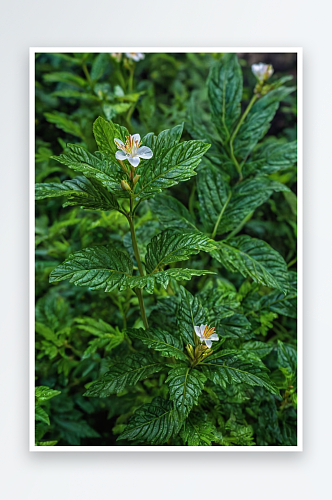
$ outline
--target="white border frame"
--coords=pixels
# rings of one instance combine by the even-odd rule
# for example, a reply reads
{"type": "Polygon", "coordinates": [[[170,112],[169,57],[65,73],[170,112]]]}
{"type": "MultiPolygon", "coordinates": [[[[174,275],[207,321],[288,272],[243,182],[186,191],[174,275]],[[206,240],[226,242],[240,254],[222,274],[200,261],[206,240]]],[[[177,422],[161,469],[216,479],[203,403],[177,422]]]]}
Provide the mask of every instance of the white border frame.
{"type": "Polygon", "coordinates": [[[278,452],[303,451],[303,51],[302,47],[175,47],[50,47],[30,47],[29,78],[29,186],[29,390],[29,451],[38,452],[60,452],[64,451],[75,452],[79,451],[92,452],[124,452],[241,452],[278,452]],[[49,447],[35,446],[35,418],[34,414],[35,404],[34,388],[35,376],[35,327],[34,323],[35,291],[35,272],[34,239],[35,209],[34,191],[35,177],[35,53],[72,53],[89,52],[94,53],[107,52],[133,52],[131,51],[147,53],[162,52],[167,53],[184,53],[191,52],[195,53],[224,52],[249,53],[297,53],[297,65],[298,141],[298,240],[298,304],[297,308],[298,320],[297,337],[298,367],[298,417],[297,446],[273,446],[269,447],[259,446],[218,447],[136,446],[62,446],[49,447]]]}

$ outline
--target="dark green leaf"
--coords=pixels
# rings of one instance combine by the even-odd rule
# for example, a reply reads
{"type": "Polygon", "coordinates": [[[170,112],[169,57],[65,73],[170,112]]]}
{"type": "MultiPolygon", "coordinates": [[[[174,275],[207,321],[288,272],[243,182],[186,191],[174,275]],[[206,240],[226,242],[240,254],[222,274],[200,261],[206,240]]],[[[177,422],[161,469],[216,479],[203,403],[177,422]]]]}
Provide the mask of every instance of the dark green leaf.
{"type": "Polygon", "coordinates": [[[108,158],[115,162],[118,162],[115,158],[115,154],[118,149],[115,143],[114,144],[114,139],[119,139],[125,143],[126,141],[126,136],[130,135],[126,128],[114,123],[111,121],[107,121],[101,117],[98,117],[95,121],[93,125],[93,132],[100,152],[101,152],[108,156],[108,158]]]}
{"type": "Polygon", "coordinates": [[[103,398],[121,391],[127,386],[133,386],[138,382],[145,379],[150,375],[163,369],[164,365],[161,362],[153,360],[150,356],[136,353],[125,357],[112,366],[103,376],[100,380],[92,383],[84,394],[84,396],[90,396],[103,398]]]}
{"type": "Polygon", "coordinates": [[[114,156],[110,155],[108,159],[102,158],[98,154],[92,154],[87,151],[83,147],[72,144],[67,144],[69,152],[56,157],[51,157],[54,159],[74,170],[82,173],[88,178],[93,178],[100,182],[111,191],[117,190],[120,194],[125,192],[120,187],[120,182],[125,176],[114,156]]]}
{"type": "Polygon", "coordinates": [[[136,338],[142,341],[142,343],[148,347],[160,352],[162,356],[171,357],[185,361],[189,360],[183,351],[183,344],[181,340],[173,335],[169,333],[158,328],[154,328],[147,330],[141,329],[132,329],[134,328],[126,330],[129,336],[136,338]]]}
{"type": "Polygon", "coordinates": [[[176,409],[182,417],[187,417],[193,406],[198,404],[198,399],[203,389],[206,378],[204,374],[195,369],[182,365],[180,366],[176,366],[170,370],[166,381],[169,387],[169,397],[174,403],[176,409]]]}
{"type": "Polygon", "coordinates": [[[287,271],[287,266],[281,255],[269,246],[266,242],[244,235],[225,241],[217,242],[218,250],[212,252],[212,256],[218,260],[226,269],[232,272],[238,271],[245,277],[251,277],[254,281],[269,287],[276,288],[286,293],[289,286],[287,271]]]}
{"type": "Polygon", "coordinates": [[[118,210],[119,206],[115,196],[106,189],[96,180],[92,178],[91,180],[84,177],[79,177],[75,179],[66,181],[62,183],[48,183],[36,184],[35,189],[35,199],[38,200],[51,197],[63,196],[67,196],[67,201],[63,206],[73,206],[78,205],[85,209],[96,210],[118,210]]]}
{"type": "Polygon", "coordinates": [[[147,272],[151,274],[163,269],[165,265],[175,262],[186,260],[192,255],[204,251],[209,252],[216,248],[213,241],[201,233],[196,232],[194,233],[181,233],[171,229],[168,229],[153,237],[147,248],[147,253],[145,259],[147,272]]]}
{"type": "Polygon", "coordinates": [[[139,167],[139,173],[141,176],[138,182],[135,195],[139,199],[145,199],[154,196],[155,194],[180,182],[186,181],[191,177],[196,174],[195,169],[199,164],[204,153],[209,149],[210,145],[199,141],[187,141],[175,145],[171,149],[165,150],[165,153],[156,158],[144,161],[139,167]]]}
{"type": "Polygon", "coordinates": [[[142,441],[154,445],[159,445],[168,441],[173,435],[177,433],[180,427],[176,412],[174,409],[173,404],[157,396],[151,403],[146,404],[139,408],[131,418],[123,433],[119,436],[118,440],[124,439],[142,441]]]}
{"type": "Polygon", "coordinates": [[[297,141],[286,143],[280,143],[276,141],[275,142],[269,143],[265,146],[258,149],[257,153],[253,154],[253,161],[246,163],[244,167],[244,175],[248,175],[253,172],[263,174],[270,174],[290,167],[296,164],[297,158],[297,141]]]}
{"type": "Polygon", "coordinates": [[[153,213],[157,214],[160,222],[167,228],[180,228],[193,231],[197,230],[195,226],[195,221],[190,213],[186,207],[179,201],[175,198],[171,196],[164,194],[160,194],[150,201],[151,208],[153,213]]]}
{"type": "Polygon", "coordinates": [[[280,103],[287,96],[295,90],[295,87],[280,87],[271,91],[257,101],[249,112],[242,125],[234,141],[234,145],[235,155],[244,160],[260,139],[265,135],[269,128],[272,120],[278,108],[280,103]]]}
{"type": "Polygon", "coordinates": [[[230,138],[232,130],[240,114],[241,109],[242,89],[242,72],[236,54],[226,53],[211,69],[208,80],[208,91],[213,120],[216,125],[218,131],[223,142],[225,142],[230,138]]]}
{"type": "Polygon", "coordinates": [[[208,314],[206,309],[202,305],[198,297],[195,297],[183,287],[180,288],[180,295],[181,301],[178,309],[177,318],[178,328],[183,339],[186,344],[194,345],[194,340],[196,336],[194,329],[194,326],[198,326],[208,323],[208,314]]]}
{"type": "Polygon", "coordinates": [[[107,292],[112,290],[117,286],[125,285],[126,279],[131,276],[133,265],[131,259],[124,253],[109,245],[107,246],[99,246],[82,250],[70,255],[64,262],[52,271],[50,278],[51,283],[68,279],[78,286],[87,286],[93,289],[102,289],[107,292]]]}
{"type": "Polygon", "coordinates": [[[188,418],[185,422],[180,434],[185,444],[189,446],[211,446],[212,442],[216,440],[215,435],[216,430],[215,426],[207,421],[207,417],[206,413],[202,412],[192,412],[188,418]]]}
{"type": "Polygon", "coordinates": [[[68,133],[80,138],[83,138],[82,132],[80,126],[73,120],[68,116],[63,113],[55,112],[51,113],[45,113],[44,115],[48,122],[53,123],[59,128],[68,133]]]}
{"type": "Polygon", "coordinates": [[[260,386],[265,388],[274,394],[278,395],[278,390],[269,378],[267,374],[267,370],[262,363],[254,362],[254,358],[249,358],[244,355],[241,354],[228,356],[210,360],[208,359],[203,363],[200,364],[206,377],[213,381],[215,384],[219,384],[226,388],[226,384],[230,384],[245,383],[252,386],[260,386]]]}

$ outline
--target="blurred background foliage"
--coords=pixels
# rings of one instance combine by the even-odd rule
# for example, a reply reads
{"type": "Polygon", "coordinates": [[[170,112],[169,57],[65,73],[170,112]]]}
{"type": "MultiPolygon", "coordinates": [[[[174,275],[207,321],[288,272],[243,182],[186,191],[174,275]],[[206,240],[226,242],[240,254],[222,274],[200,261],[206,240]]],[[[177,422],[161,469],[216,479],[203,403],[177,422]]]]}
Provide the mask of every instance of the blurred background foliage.
{"type": "MultiPolygon", "coordinates": [[[[82,397],[85,385],[105,373],[113,349],[124,356],[130,347],[121,332],[128,326],[142,326],[137,298],[132,291],[106,293],[77,287],[68,282],[52,285],[48,283],[49,273],[73,252],[89,246],[109,243],[125,245],[130,253],[131,246],[126,219],[117,212],[82,211],[77,207],[63,208],[59,197],[36,203],[36,386],[45,386],[61,393],[36,403],[36,443],[42,444],[116,446],[116,438],[135,409],[157,396],[166,397],[162,376],[157,375],[117,395],[104,399],[82,397]]],[[[75,172],[50,158],[66,151],[67,143],[78,143],[92,152],[98,149],[91,130],[94,121],[99,115],[126,126],[131,133],[156,133],[185,121],[183,139],[197,138],[197,116],[209,131],[211,122],[207,93],[206,80],[211,66],[223,54],[179,53],[150,53],[138,62],[119,54],[99,53],[36,54],[36,182],[59,182],[75,176],[75,172]]],[[[272,372],[271,377],[281,389],[283,401],[277,405],[275,398],[259,388],[254,388],[248,393],[221,390],[217,404],[212,390],[205,395],[223,432],[223,445],[296,445],[296,399],[293,361],[296,344],[296,318],[266,308],[256,315],[255,339],[271,346],[264,360],[272,372]],[[282,356],[283,342],[287,343],[287,354],[282,356]]],[[[296,271],[296,167],[274,173],[271,177],[287,185],[292,191],[274,193],[268,201],[259,207],[241,232],[265,240],[284,257],[290,271],[296,271]]],[[[293,75],[292,85],[296,83],[296,54],[256,54],[238,54],[244,77],[243,99],[245,104],[250,100],[256,81],[250,70],[251,64],[261,62],[272,64],[278,76],[293,75]]],[[[277,138],[281,143],[296,140],[296,94],[291,94],[283,101],[264,140],[264,144],[277,138]]],[[[238,274],[232,274],[218,267],[218,277],[194,278],[184,286],[193,293],[203,293],[217,283],[222,288],[233,287],[238,300],[245,300],[253,284],[238,274]]],[[[144,247],[161,228],[152,203],[142,202],[137,229],[138,244],[144,247]]],[[[170,194],[179,200],[197,217],[198,200],[196,190],[196,179],[172,187],[170,194]]],[[[157,290],[153,296],[145,294],[147,314],[163,314],[163,298],[177,290],[175,283],[172,288],[157,290]]],[[[200,254],[187,266],[202,269],[214,268],[210,256],[200,254]]],[[[256,292],[265,295],[262,287],[256,292]]]]}

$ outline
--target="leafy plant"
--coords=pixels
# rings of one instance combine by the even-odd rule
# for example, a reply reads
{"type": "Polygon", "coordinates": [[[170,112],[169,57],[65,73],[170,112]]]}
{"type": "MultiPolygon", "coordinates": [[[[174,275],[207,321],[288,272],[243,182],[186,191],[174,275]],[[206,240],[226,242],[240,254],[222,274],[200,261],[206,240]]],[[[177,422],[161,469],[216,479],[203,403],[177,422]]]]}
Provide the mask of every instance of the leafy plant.
{"type": "MultiPolygon", "coordinates": [[[[196,96],[194,91],[187,107],[190,118],[185,128],[182,121],[155,133],[131,134],[133,122],[139,131],[155,121],[148,114],[148,85],[143,81],[134,88],[135,61],[127,55],[56,54],[50,61],[64,61],[71,71],[46,72],[43,81],[59,85],[49,98],[77,100],[81,103],[71,117],[56,111],[43,113],[47,120],[80,142],[66,144],[61,138],[59,155],[41,146],[36,160],[44,166],[37,175],[36,200],[45,200],[42,211],[37,214],[37,290],[41,291],[36,311],[38,378],[52,387],[62,387],[62,403],[49,409],[54,417],[53,434],[61,444],[79,445],[82,439],[91,444],[107,445],[242,446],[296,445],[296,387],[295,308],[296,292],[293,230],[297,224],[293,213],[288,222],[288,212],[294,209],[293,183],[295,178],[296,142],[286,142],[284,137],[266,136],[280,103],[288,99],[296,88],[286,84],[289,77],[271,78],[270,66],[256,73],[257,81],[247,107],[243,107],[243,74],[236,54],[216,55],[207,79],[206,93],[194,108],[191,104],[196,96]],[[273,220],[269,212],[279,215],[278,202],[281,207],[280,226],[288,225],[289,250],[287,254],[274,246],[273,229],[266,226],[267,239],[260,239],[265,223],[273,220]],[[102,79],[110,74],[110,61],[114,72],[111,77],[113,87],[102,79]],[[107,418],[114,420],[112,434],[108,431],[107,418]],[[101,106],[105,117],[94,115],[101,106]],[[77,66],[85,76],[74,73],[77,66]],[[206,95],[211,113],[206,112],[206,95]],[[51,288],[45,283],[48,275],[51,288]]],[[[37,398],[36,419],[49,426],[51,421],[37,398]]],[[[38,432],[37,446],[43,434],[38,432]]]]}

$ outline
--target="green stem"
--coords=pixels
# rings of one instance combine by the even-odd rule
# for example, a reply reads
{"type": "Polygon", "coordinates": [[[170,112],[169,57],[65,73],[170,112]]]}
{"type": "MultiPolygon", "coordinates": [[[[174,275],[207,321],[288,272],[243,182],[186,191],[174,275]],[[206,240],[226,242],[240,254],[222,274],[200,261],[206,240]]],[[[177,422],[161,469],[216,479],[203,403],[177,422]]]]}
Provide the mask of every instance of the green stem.
{"type": "Polygon", "coordinates": [[[192,188],[191,193],[189,199],[189,211],[193,217],[195,217],[194,210],[195,195],[196,189],[196,184],[194,184],[192,188]]]}
{"type": "Polygon", "coordinates": [[[231,198],[232,194],[231,190],[226,201],[219,215],[213,230],[211,237],[211,239],[214,239],[216,235],[219,224],[221,219],[228,204],[231,198]]]}
{"type": "Polygon", "coordinates": [[[85,63],[83,63],[82,68],[88,82],[91,88],[92,91],[93,89],[93,85],[89,72],[85,63]]]}
{"type": "Polygon", "coordinates": [[[230,143],[229,144],[230,148],[230,152],[231,158],[239,174],[240,178],[241,181],[243,177],[242,174],[242,166],[240,166],[234,154],[233,143],[238,132],[249,112],[259,96],[256,94],[254,94],[252,98],[237,125],[230,139],[230,143]]]}
{"type": "Polygon", "coordinates": [[[142,318],[145,329],[148,329],[149,327],[147,318],[146,314],[145,309],[143,298],[143,293],[141,288],[135,288],[134,290],[138,298],[142,318]]]}
{"type": "MultiPolygon", "coordinates": [[[[135,256],[137,262],[140,275],[144,277],[144,272],[139,253],[136,236],[135,229],[133,221],[133,199],[131,195],[130,200],[130,213],[126,215],[130,226],[131,235],[133,248],[135,256]]],[[[146,314],[145,309],[143,298],[143,292],[142,288],[135,288],[135,292],[138,298],[139,302],[140,309],[143,322],[145,328],[148,329],[149,327],[146,314]]]]}
{"type": "Polygon", "coordinates": [[[227,236],[226,241],[236,235],[251,218],[254,212],[250,212],[239,224],[231,233],[227,236]]]}

